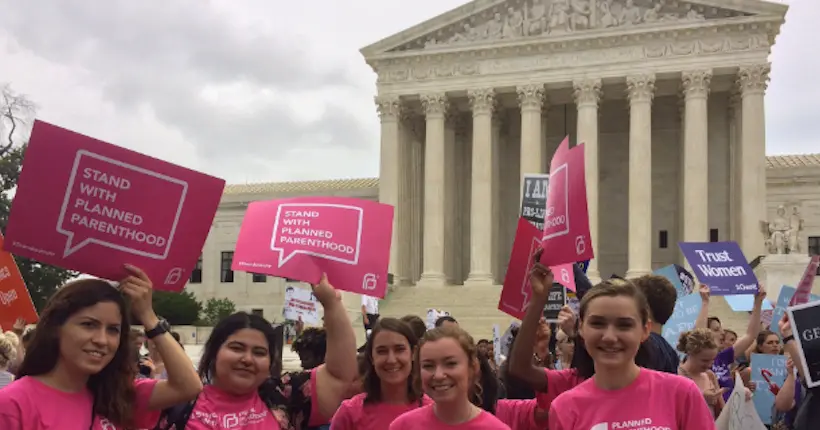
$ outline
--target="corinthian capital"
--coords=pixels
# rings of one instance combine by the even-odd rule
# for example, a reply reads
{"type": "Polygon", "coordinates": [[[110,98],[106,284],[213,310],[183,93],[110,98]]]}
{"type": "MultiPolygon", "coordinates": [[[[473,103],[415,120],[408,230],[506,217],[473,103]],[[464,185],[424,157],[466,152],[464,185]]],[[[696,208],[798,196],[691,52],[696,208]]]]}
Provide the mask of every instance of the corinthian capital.
{"type": "Polygon", "coordinates": [[[704,98],[708,96],[710,89],[712,74],[712,70],[697,70],[695,71],[686,71],[682,73],[682,83],[681,88],[685,98],[694,98],[692,97],[704,98]]]}
{"type": "Polygon", "coordinates": [[[518,99],[521,108],[541,109],[545,103],[545,89],[543,84],[529,84],[516,87],[518,99]]]}
{"type": "Polygon", "coordinates": [[[741,67],[738,74],[737,84],[743,95],[750,93],[763,93],[767,89],[770,71],[770,64],[761,64],[757,65],[741,67]]]}
{"type": "Polygon", "coordinates": [[[582,80],[577,80],[573,82],[573,93],[576,104],[579,107],[592,105],[597,106],[600,101],[602,94],[602,83],[601,79],[586,79],[582,80]]]}
{"type": "Polygon", "coordinates": [[[446,114],[449,107],[449,101],[445,93],[431,93],[429,94],[422,94],[420,97],[423,109],[427,116],[443,116],[446,114]]]}
{"type": "Polygon", "coordinates": [[[377,96],[373,98],[376,104],[378,115],[382,121],[391,120],[399,120],[402,113],[402,104],[398,95],[385,95],[383,96],[377,96]]]}
{"type": "Polygon", "coordinates": [[[468,97],[473,114],[491,114],[495,106],[495,92],[493,88],[484,88],[480,89],[468,90],[468,97]]]}
{"type": "Polygon", "coordinates": [[[651,102],[654,96],[655,86],[655,74],[642,74],[628,77],[626,81],[627,85],[627,93],[630,103],[641,102],[651,102]]]}

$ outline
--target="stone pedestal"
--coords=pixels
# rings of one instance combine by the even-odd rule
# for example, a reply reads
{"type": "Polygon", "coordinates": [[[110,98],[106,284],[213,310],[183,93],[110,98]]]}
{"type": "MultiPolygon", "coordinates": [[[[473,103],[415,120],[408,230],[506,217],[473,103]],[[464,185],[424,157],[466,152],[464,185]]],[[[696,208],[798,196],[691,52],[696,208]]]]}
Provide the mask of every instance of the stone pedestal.
{"type": "MultiPolygon", "coordinates": [[[[810,260],[810,256],[803,254],[775,254],[764,257],[759,266],[755,268],[755,273],[759,280],[767,288],[767,298],[773,303],[777,301],[782,286],[785,285],[796,288],[802,277],[810,260]]],[[[816,294],[820,293],[817,281],[811,291],[816,294]]]]}

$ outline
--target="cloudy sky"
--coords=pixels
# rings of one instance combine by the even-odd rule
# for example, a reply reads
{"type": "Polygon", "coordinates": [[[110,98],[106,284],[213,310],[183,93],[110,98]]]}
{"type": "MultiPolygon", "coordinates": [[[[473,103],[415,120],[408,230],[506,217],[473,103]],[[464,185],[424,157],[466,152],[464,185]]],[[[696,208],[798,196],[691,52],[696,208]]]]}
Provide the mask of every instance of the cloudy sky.
{"type": "MultiPolygon", "coordinates": [[[[0,83],[10,83],[15,91],[28,95],[38,105],[40,118],[71,129],[226,179],[232,183],[374,176],[378,173],[378,121],[372,99],[375,92],[375,76],[357,52],[362,47],[466,2],[462,0],[277,0],[0,0],[0,83]]],[[[772,57],[775,64],[767,102],[768,153],[774,154],[820,152],[820,121],[816,120],[820,95],[820,58],[813,43],[820,18],[820,0],[790,0],[791,9],[772,57]]]]}

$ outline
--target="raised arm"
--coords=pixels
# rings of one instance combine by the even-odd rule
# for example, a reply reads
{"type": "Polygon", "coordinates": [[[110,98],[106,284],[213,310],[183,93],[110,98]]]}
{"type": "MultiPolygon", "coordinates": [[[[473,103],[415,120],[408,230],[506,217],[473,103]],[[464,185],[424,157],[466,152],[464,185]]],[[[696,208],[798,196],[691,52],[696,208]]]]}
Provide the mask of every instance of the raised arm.
{"type": "Polygon", "coordinates": [[[702,305],[699,313],[696,319],[695,324],[695,329],[708,329],[708,318],[709,310],[710,294],[710,290],[708,286],[701,284],[699,288],[699,293],[701,297],[702,301],[702,305]]]}
{"type": "Polygon", "coordinates": [[[317,405],[320,415],[324,417],[332,417],[337,408],[346,395],[349,387],[358,377],[358,370],[356,340],[352,325],[342,301],[341,294],[328,281],[324,274],[319,284],[313,287],[313,292],[324,308],[325,327],[327,334],[327,346],[325,364],[319,367],[315,372],[316,384],[317,405]]]}
{"type": "Polygon", "coordinates": [[[509,358],[509,371],[513,376],[526,382],[534,389],[540,391],[547,391],[547,378],[544,368],[535,366],[532,360],[533,346],[536,341],[536,334],[547,300],[549,290],[553,282],[553,275],[549,268],[542,265],[538,262],[540,256],[540,252],[536,254],[534,266],[530,274],[531,294],[530,301],[527,308],[509,358]]]}
{"type": "MultiPolygon", "coordinates": [[[[160,410],[191,400],[199,394],[203,387],[202,382],[191,363],[190,359],[176,340],[167,331],[152,338],[159,354],[163,360],[168,377],[167,380],[157,381],[147,402],[148,410],[160,410]]],[[[152,306],[152,282],[142,270],[126,264],[126,268],[131,274],[122,281],[119,287],[123,293],[130,297],[133,312],[148,332],[159,326],[160,320],[155,313],[152,306]]]]}
{"type": "Polygon", "coordinates": [[[759,285],[758,291],[755,295],[754,304],[747,328],[746,333],[737,340],[734,345],[734,358],[736,359],[744,354],[747,349],[751,346],[756,339],[761,329],[760,325],[762,306],[766,296],[765,286],[759,285]]]}

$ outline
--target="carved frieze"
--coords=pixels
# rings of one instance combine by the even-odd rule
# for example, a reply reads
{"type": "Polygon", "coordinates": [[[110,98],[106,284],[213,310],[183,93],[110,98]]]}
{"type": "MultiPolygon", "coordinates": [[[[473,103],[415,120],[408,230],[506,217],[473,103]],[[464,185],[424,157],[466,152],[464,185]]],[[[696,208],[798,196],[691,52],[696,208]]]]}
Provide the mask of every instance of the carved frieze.
{"type": "Polygon", "coordinates": [[[591,30],[657,24],[667,22],[694,22],[745,15],[744,13],[727,9],[694,5],[678,1],[650,0],[510,0],[502,4],[485,9],[463,20],[449,25],[421,38],[398,47],[392,51],[432,49],[437,47],[541,37],[541,36],[568,34],[591,30]]]}
{"type": "MultiPolygon", "coordinates": [[[[478,59],[474,56],[454,55],[450,57],[436,58],[429,61],[390,60],[378,65],[379,83],[393,83],[436,80],[443,78],[501,74],[578,67],[591,67],[616,63],[669,59],[684,57],[741,52],[768,49],[769,45],[765,34],[754,34],[750,35],[730,35],[698,39],[693,38],[687,40],[673,37],[636,41],[633,45],[596,47],[592,41],[590,46],[551,46],[536,55],[520,47],[512,48],[508,51],[499,50],[505,58],[478,59]]],[[[620,41],[626,44],[630,40],[620,41]]]]}

